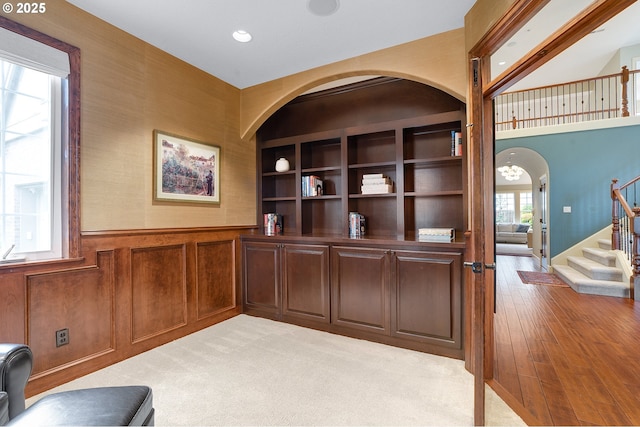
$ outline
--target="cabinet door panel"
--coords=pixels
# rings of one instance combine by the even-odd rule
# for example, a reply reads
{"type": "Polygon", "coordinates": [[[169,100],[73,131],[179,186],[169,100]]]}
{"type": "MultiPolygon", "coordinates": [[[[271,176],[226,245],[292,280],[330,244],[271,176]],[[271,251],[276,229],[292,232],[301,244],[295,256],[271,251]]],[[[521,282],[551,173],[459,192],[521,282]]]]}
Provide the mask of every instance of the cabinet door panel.
{"type": "Polygon", "coordinates": [[[394,304],[392,311],[392,327],[393,335],[424,341],[430,341],[441,345],[446,343],[455,347],[460,344],[461,326],[460,280],[461,256],[457,254],[449,254],[406,252],[396,252],[395,263],[395,284],[392,300],[394,304]]]}
{"type": "Polygon", "coordinates": [[[244,302],[245,308],[251,308],[274,313],[278,313],[280,308],[279,285],[279,245],[271,243],[247,243],[243,246],[244,260],[244,302]]]}
{"type": "Polygon", "coordinates": [[[286,244],[283,250],[283,315],[322,321],[329,324],[329,247],[325,245],[306,245],[286,244]]]}
{"type": "Polygon", "coordinates": [[[386,251],[375,249],[363,249],[335,247],[332,250],[332,320],[334,324],[387,333],[389,329],[389,305],[388,301],[389,263],[386,251]]]}

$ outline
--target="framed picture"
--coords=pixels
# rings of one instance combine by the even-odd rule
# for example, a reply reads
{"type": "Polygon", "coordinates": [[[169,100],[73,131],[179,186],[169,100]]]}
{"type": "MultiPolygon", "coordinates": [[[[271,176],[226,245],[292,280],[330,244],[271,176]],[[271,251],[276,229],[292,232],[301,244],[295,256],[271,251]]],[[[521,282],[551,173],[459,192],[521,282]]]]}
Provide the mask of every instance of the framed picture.
{"type": "Polygon", "coordinates": [[[160,201],[181,202],[209,203],[220,204],[220,147],[200,142],[157,130],[153,130],[154,146],[154,200],[160,201]]]}

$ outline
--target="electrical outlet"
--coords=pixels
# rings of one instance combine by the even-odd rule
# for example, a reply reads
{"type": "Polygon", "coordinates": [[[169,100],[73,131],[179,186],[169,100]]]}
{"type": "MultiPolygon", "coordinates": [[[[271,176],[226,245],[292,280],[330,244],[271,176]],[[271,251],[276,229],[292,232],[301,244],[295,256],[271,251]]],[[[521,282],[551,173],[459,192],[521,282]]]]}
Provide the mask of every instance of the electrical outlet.
{"type": "Polygon", "coordinates": [[[69,342],[69,332],[68,328],[65,328],[60,330],[56,331],[56,347],[61,347],[59,346],[67,345],[69,342]]]}

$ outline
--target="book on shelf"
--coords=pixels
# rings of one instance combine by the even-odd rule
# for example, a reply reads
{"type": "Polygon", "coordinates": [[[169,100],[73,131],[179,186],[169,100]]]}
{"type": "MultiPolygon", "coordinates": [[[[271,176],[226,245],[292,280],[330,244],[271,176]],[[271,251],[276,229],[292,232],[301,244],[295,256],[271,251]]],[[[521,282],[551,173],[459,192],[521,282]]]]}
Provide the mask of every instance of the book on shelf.
{"type": "Polygon", "coordinates": [[[361,185],[361,194],[384,194],[393,192],[393,184],[370,184],[368,185],[361,185]]]}
{"type": "Polygon", "coordinates": [[[387,184],[391,184],[391,182],[390,178],[386,177],[381,177],[383,178],[363,178],[362,181],[362,185],[372,185],[387,184]]]}
{"type": "Polygon", "coordinates": [[[361,193],[364,194],[385,194],[393,192],[393,184],[390,178],[381,173],[379,174],[364,174],[362,178],[361,193]]]}
{"type": "Polygon", "coordinates": [[[462,156],[462,133],[460,132],[455,131],[451,131],[451,156],[462,156]]]}
{"type": "Polygon", "coordinates": [[[418,241],[446,242],[450,242],[454,240],[455,236],[455,228],[418,228],[418,241]]]}
{"type": "Polygon", "coordinates": [[[307,176],[302,176],[302,197],[314,197],[323,195],[323,182],[318,176],[312,175],[307,176]]]}

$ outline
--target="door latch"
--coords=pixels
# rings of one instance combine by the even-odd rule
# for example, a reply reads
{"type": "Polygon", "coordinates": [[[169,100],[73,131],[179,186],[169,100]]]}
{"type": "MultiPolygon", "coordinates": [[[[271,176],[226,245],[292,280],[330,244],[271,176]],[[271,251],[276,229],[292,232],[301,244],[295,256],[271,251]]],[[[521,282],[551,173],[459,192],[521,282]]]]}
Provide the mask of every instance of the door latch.
{"type": "Polygon", "coordinates": [[[462,264],[466,267],[471,267],[473,272],[477,274],[482,273],[483,269],[483,264],[480,262],[465,262],[462,264]]]}

